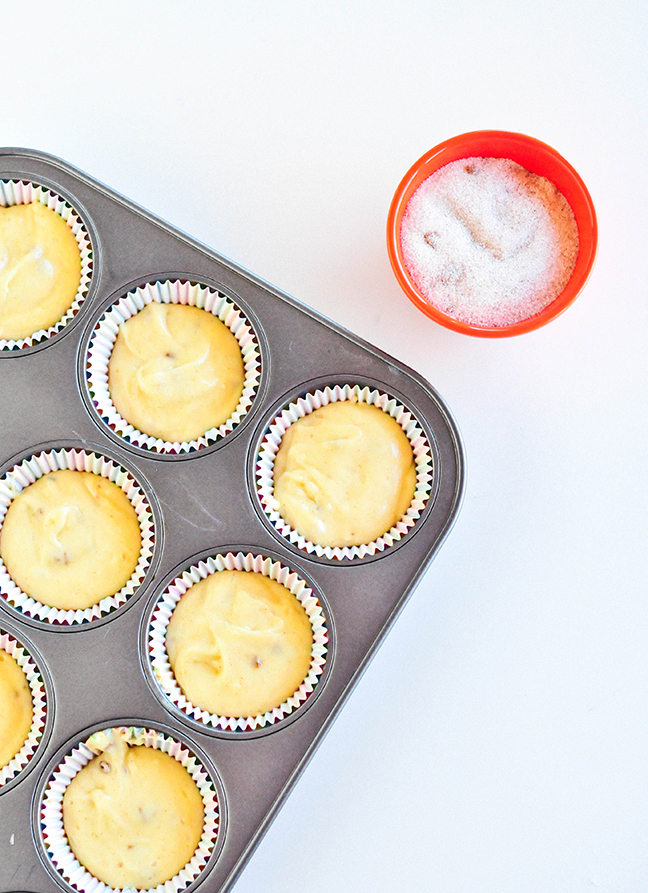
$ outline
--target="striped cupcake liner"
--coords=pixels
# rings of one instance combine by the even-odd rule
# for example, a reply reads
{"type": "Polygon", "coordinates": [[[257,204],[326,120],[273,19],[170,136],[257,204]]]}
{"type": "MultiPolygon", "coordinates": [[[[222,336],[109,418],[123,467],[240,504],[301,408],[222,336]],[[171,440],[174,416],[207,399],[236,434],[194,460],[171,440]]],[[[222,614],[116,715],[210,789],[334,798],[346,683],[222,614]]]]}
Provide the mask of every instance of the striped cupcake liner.
{"type": "Polygon", "coordinates": [[[254,329],[241,310],[232,299],[220,292],[199,283],[185,280],[153,281],[131,291],[107,309],[96,324],[88,345],[85,365],[87,385],[91,401],[102,422],[116,434],[131,444],[149,452],[173,456],[186,454],[205,448],[227,436],[240,424],[250,409],[258,391],[261,369],[261,357],[259,345],[254,329]],[[109,389],[108,368],[113,348],[122,324],[151,303],[181,304],[204,309],[222,321],[236,338],[242,354],[245,374],[243,389],[238,405],[230,417],[219,426],[211,428],[195,440],[170,442],[152,436],[136,428],[121,416],[112,402],[109,389]]]}
{"type": "Polygon", "coordinates": [[[151,563],[155,545],[156,534],[152,508],[142,487],[131,474],[114,460],[103,455],[81,449],[53,449],[28,456],[5,473],[0,479],[0,532],[7,512],[14,499],[27,487],[45,475],[55,471],[68,469],[96,474],[116,484],[127,496],[137,515],[141,536],[141,548],[137,565],[128,581],[118,592],[85,609],[61,609],[43,604],[24,592],[11,577],[0,556],[0,595],[10,607],[30,618],[42,621],[55,627],[69,627],[94,621],[117,610],[138,591],[144,580],[151,563]]]}
{"type": "Polygon", "coordinates": [[[63,329],[75,318],[88,294],[93,274],[93,250],[90,236],[85,224],[76,210],[68,201],[46,187],[30,181],[13,180],[0,180],[0,207],[6,208],[16,205],[39,202],[59,214],[72,231],[79,247],[81,259],[81,273],[79,285],[69,308],[59,320],[46,329],[41,329],[22,339],[0,339],[0,351],[11,351],[27,348],[51,338],[63,329]]]}
{"type": "Polygon", "coordinates": [[[287,404],[269,425],[262,440],[255,466],[256,492],[262,511],[278,534],[294,546],[307,554],[336,561],[369,558],[386,551],[410,532],[420,518],[431,495],[434,473],[431,448],[423,428],[411,410],[389,394],[368,386],[345,384],[313,390],[287,404]],[[380,408],[397,422],[407,437],[413,452],[416,471],[416,486],[412,500],[405,514],[383,535],[368,543],[350,546],[325,546],[312,542],[292,528],[282,516],[279,504],[274,495],[274,463],[284,435],[291,425],[323,406],[340,401],[363,403],[380,408]]]}
{"type": "Polygon", "coordinates": [[[285,719],[310,699],[319,685],[329,656],[330,633],[323,608],[314,592],[300,576],[277,560],[259,554],[229,553],[211,556],[192,565],[169,584],[157,599],[148,627],[148,659],[151,671],[162,694],[188,719],[206,728],[234,732],[247,732],[265,729],[285,719]],[[266,713],[243,717],[223,716],[201,709],[186,698],[173,673],[166,648],[166,633],[172,615],[179,601],[192,586],[211,575],[225,570],[238,570],[261,574],[279,583],[295,596],[305,610],[311,624],[313,636],[310,665],[307,675],[296,691],[280,705],[266,713]]]}
{"type": "Polygon", "coordinates": [[[185,768],[196,784],[201,795],[204,809],[204,819],[202,836],[193,857],[172,879],[150,890],[159,893],[178,893],[190,885],[201,875],[210,859],[218,841],[222,809],[214,780],[197,755],[185,744],[158,730],[144,727],[125,726],[101,730],[75,745],[52,772],[45,786],[40,805],[40,826],[41,842],[53,868],[68,885],[79,893],[118,893],[118,888],[114,888],[96,878],[78,861],[70,846],[63,824],[63,798],[68,785],[81,769],[96,756],[101,754],[116,736],[133,746],[146,746],[169,754],[185,768]]]}

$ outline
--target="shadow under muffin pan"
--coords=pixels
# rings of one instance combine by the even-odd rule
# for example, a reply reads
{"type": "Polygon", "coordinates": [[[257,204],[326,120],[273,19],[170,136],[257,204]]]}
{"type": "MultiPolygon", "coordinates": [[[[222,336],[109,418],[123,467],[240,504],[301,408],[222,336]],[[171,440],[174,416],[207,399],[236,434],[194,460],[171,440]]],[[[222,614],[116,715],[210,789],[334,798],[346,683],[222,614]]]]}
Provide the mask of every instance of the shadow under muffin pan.
{"type": "Polygon", "coordinates": [[[141,586],[118,607],[97,619],[69,625],[23,614],[0,598],[0,628],[33,649],[49,690],[46,733],[25,770],[0,788],[0,891],[27,890],[37,893],[76,889],[50,863],[41,840],[42,797],[60,757],[79,744],[89,730],[137,725],[185,743],[215,768],[226,822],[221,823],[215,853],[185,889],[222,893],[229,889],[446,537],[458,513],[464,486],[463,448],[449,410],[432,386],[409,368],[61,160],[33,150],[0,149],[0,179],[44,184],[79,210],[93,241],[93,271],[87,296],[73,322],[50,339],[24,349],[0,351],[1,473],[37,450],[71,447],[111,458],[140,482],[153,510],[156,554],[141,586]],[[323,669],[305,698],[274,722],[220,723],[171,702],[161,689],[150,656],[164,641],[164,632],[150,633],[166,617],[154,614],[160,597],[186,574],[210,573],[219,561],[226,567],[261,561],[272,573],[305,583],[319,600],[326,628],[323,669]],[[228,428],[195,447],[157,450],[143,440],[123,435],[109,417],[96,410],[89,374],[89,343],[104,312],[131,293],[160,292],[176,281],[241,312],[257,340],[254,392],[248,407],[228,428]],[[262,454],[273,425],[289,407],[308,407],[311,400],[339,400],[341,395],[378,404],[410,432],[415,455],[424,440],[426,445],[418,457],[420,489],[412,504],[410,519],[375,548],[329,554],[299,542],[268,513],[267,457],[262,454]],[[257,475],[266,462],[265,484],[257,475]]]}

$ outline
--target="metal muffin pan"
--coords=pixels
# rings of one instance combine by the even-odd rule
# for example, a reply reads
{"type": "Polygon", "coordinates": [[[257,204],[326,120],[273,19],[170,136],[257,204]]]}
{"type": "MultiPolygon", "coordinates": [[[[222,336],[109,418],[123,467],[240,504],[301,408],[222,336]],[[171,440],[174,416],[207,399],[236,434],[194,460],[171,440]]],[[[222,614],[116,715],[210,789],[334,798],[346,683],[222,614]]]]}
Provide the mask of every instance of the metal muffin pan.
{"type": "Polygon", "coordinates": [[[59,756],[93,730],[130,724],[159,730],[193,747],[214,770],[222,812],[217,847],[206,868],[186,890],[222,893],[230,888],[454,523],[464,490],[464,462],[461,441],[450,412],[432,386],[407,367],[59,159],[28,149],[0,149],[0,179],[28,180],[46,186],[69,201],[85,223],[93,245],[93,274],[88,293],[75,318],[53,337],[24,348],[0,351],[0,473],[31,453],[73,446],[111,458],[133,473],[149,497],[156,529],[154,555],[142,585],[116,610],[91,622],[68,625],[26,615],[0,598],[0,628],[34,650],[49,698],[46,733],[24,772],[0,789],[0,891],[24,890],[39,893],[73,889],[50,866],[41,842],[40,796],[59,756]],[[295,572],[320,595],[331,638],[326,667],[313,695],[284,720],[255,731],[242,732],[202,726],[166,706],[146,662],[147,626],[154,602],[165,586],[186,568],[210,555],[242,552],[264,555],[295,572]],[[400,540],[371,556],[336,560],[312,554],[280,535],[264,514],[254,489],[257,452],[270,422],[281,408],[312,389],[348,383],[374,388],[397,399],[414,414],[429,441],[433,470],[432,491],[418,521],[400,540]],[[129,442],[109,427],[95,411],[87,382],[87,345],[99,317],[109,305],[140,285],[179,279],[203,285],[224,295],[242,310],[258,338],[261,372],[252,406],[230,432],[200,449],[159,454],[129,442]]]}

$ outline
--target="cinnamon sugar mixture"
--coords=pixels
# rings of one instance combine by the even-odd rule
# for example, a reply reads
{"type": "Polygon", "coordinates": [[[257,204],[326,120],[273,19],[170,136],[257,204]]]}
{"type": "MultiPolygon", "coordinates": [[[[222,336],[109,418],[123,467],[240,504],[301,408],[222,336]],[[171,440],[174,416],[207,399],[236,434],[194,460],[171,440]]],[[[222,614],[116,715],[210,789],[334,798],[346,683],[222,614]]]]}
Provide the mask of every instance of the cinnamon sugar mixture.
{"type": "Polygon", "coordinates": [[[536,315],[560,294],[571,276],[578,254],[578,231],[573,212],[561,192],[548,180],[505,158],[473,157],[452,162],[442,167],[424,181],[412,195],[402,219],[400,237],[405,265],[415,285],[433,306],[456,319],[477,326],[507,326],[536,315]]]}

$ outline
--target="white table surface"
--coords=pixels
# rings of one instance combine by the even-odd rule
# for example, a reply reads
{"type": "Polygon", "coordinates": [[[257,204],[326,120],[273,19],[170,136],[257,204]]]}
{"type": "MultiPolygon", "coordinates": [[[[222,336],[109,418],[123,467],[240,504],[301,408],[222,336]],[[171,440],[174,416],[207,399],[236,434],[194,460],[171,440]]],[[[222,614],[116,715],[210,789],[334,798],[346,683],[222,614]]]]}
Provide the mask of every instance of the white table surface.
{"type": "Polygon", "coordinates": [[[3,8],[1,142],[58,155],[408,364],[428,379],[449,403],[464,437],[468,468],[466,498],[456,526],[237,884],[235,893],[411,893],[639,893],[648,889],[647,554],[648,258],[648,7],[639,0],[584,2],[374,0],[370,2],[229,0],[85,3],[20,1],[3,8]],[[522,131],[550,143],[577,168],[593,196],[601,228],[597,263],[584,292],[563,316],[537,332],[511,339],[477,339],[447,331],[420,314],[401,292],[388,264],[384,233],[388,204],[403,173],[427,149],[455,134],[480,128],[522,131]]]}

